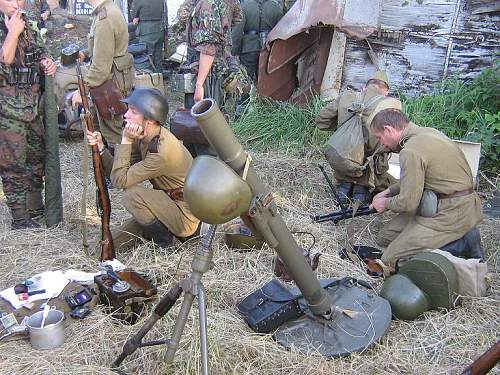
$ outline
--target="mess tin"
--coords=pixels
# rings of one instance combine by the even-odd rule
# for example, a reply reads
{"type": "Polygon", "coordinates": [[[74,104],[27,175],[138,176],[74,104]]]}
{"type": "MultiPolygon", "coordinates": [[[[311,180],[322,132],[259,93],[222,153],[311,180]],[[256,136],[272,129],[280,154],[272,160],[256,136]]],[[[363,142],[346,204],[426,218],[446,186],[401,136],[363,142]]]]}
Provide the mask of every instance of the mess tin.
{"type": "Polygon", "coordinates": [[[27,321],[27,325],[29,332],[30,342],[33,348],[38,349],[49,349],[56,348],[62,345],[65,341],[64,326],[64,312],[54,309],[56,306],[52,306],[47,315],[42,328],[43,312],[42,310],[30,316],[27,321]]]}

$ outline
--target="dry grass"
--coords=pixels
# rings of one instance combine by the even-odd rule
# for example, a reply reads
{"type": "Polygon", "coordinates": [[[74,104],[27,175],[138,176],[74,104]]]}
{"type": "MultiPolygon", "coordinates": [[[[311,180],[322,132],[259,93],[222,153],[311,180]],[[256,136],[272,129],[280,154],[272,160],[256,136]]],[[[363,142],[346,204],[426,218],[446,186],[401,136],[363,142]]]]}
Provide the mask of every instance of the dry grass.
{"type": "MultiPolygon", "coordinates": [[[[414,322],[394,321],[381,342],[362,355],[354,355],[343,359],[327,360],[321,357],[309,357],[285,350],[276,344],[270,335],[257,335],[250,330],[239,316],[235,306],[239,300],[272,277],[273,252],[266,247],[263,251],[242,253],[227,249],[218,236],[215,247],[214,267],[203,279],[207,292],[208,332],[211,373],[216,374],[362,374],[457,374],[469,363],[498,340],[499,312],[499,246],[498,220],[487,219],[481,226],[484,246],[487,253],[492,292],[487,298],[465,298],[461,307],[449,312],[430,311],[414,322]]],[[[80,159],[82,146],[76,143],[63,143],[61,147],[62,167],[64,183],[65,223],[52,230],[9,231],[10,216],[3,200],[0,206],[0,287],[7,287],[35,273],[51,269],[71,268],[91,271],[97,268],[97,254],[85,255],[82,250],[80,230],[74,219],[78,219],[81,187],[80,159]]],[[[318,240],[314,250],[324,253],[317,273],[322,277],[350,276],[367,279],[364,271],[339,258],[336,253],[344,245],[347,225],[313,224],[308,215],[334,209],[327,187],[311,158],[296,159],[274,154],[256,154],[254,158],[257,169],[267,184],[274,188],[281,211],[291,230],[311,231],[318,240]]],[[[0,374],[110,374],[109,365],[119,353],[127,337],[136,332],[145,315],[136,326],[122,326],[97,307],[84,321],[66,320],[67,342],[59,349],[47,352],[33,351],[26,340],[0,343],[0,374]]],[[[197,312],[192,309],[174,365],[168,369],[164,362],[165,346],[141,349],[126,360],[123,369],[129,374],[200,374],[200,360],[197,312]]],[[[156,278],[161,295],[188,273],[196,244],[186,245],[171,255],[162,254],[146,242],[132,252],[119,254],[119,260],[156,278]]],[[[373,234],[381,223],[379,218],[373,216],[354,220],[358,243],[372,244],[373,234]]],[[[91,223],[89,237],[94,244],[99,234],[98,218],[93,207],[93,186],[89,190],[87,205],[91,223]]],[[[171,313],[157,324],[149,337],[166,338],[172,330],[175,307],[171,313]]],[[[112,223],[117,225],[129,216],[120,204],[119,192],[112,191],[113,206],[112,223]]],[[[306,236],[299,241],[307,242],[306,236]]]]}

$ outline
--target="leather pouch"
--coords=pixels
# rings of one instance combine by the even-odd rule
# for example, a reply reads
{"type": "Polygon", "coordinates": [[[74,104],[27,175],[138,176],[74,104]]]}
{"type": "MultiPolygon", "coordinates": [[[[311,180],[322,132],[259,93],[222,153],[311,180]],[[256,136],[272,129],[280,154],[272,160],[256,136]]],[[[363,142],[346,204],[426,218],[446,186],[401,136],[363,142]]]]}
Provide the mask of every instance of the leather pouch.
{"type": "Polygon", "coordinates": [[[170,129],[171,133],[175,135],[178,139],[183,141],[186,144],[202,144],[204,145],[209,144],[195,119],[191,116],[190,109],[179,109],[173,113],[170,120],[170,129]]]}
{"type": "Polygon", "coordinates": [[[115,116],[123,115],[127,110],[127,105],[121,101],[123,97],[119,89],[116,85],[113,80],[108,80],[99,86],[89,90],[95,105],[101,117],[106,120],[113,120],[115,116]]]}
{"type": "Polygon", "coordinates": [[[298,296],[294,296],[290,291],[277,280],[273,279],[243,299],[237,306],[238,309],[251,329],[259,333],[270,333],[286,322],[297,318],[303,315],[298,303],[298,296]]]}

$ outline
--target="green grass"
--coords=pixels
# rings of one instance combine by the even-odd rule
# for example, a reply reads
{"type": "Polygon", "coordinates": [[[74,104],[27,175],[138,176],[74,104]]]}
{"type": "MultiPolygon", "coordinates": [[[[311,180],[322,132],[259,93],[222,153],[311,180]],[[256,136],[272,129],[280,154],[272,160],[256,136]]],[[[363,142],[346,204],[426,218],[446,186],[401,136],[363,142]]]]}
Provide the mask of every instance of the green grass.
{"type": "MultiPolygon", "coordinates": [[[[465,83],[452,78],[436,85],[432,94],[414,98],[400,95],[405,109],[411,120],[419,125],[437,128],[451,138],[482,143],[483,169],[493,173],[500,173],[500,99],[500,66],[498,62],[493,68],[487,69],[479,76],[470,82],[465,83]]],[[[318,150],[327,140],[331,133],[318,130],[314,125],[314,118],[325,104],[318,97],[312,98],[308,105],[303,107],[290,103],[278,103],[268,99],[257,97],[252,99],[246,113],[232,125],[236,133],[245,146],[257,151],[279,151],[297,155],[304,154],[312,149],[318,150]]]]}
{"type": "Polygon", "coordinates": [[[239,139],[248,147],[257,151],[279,151],[297,155],[305,152],[312,146],[316,148],[324,144],[329,137],[330,133],[320,131],[315,127],[313,122],[314,118],[319,112],[324,103],[317,97],[312,99],[309,105],[303,107],[290,103],[279,103],[266,98],[258,97],[252,99],[244,115],[233,124],[233,128],[239,139]]]}

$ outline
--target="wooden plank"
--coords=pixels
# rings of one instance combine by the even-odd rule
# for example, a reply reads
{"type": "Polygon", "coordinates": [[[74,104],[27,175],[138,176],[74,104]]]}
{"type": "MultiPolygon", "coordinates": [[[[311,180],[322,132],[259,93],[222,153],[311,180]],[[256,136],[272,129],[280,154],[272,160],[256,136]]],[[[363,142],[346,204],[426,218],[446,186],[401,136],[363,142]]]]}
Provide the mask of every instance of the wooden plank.
{"type": "MultiPolygon", "coordinates": [[[[383,4],[381,18],[381,36],[395,34],[394,38],[387,43],[371,43],[379,58],[381,67],[387,70],[394,87],[406,94],[427,93],[434,84],[442,79],[449,50],[448,65],[448,76],[457,76],[462,79],[468,79],[477,75],[485,68],[491,65],[500,46],[500,16],[495,7],[490,7],[491,2],[487,0],[385,0],[383,4]],[[455,27],[452,27],[455,14],[456,18],[455,27]],[[492,12],[485,12],[491,8],[492,12]]],[[[368,59],[366,42],[348,38],[345,53],[342,88],[349,87],[359,89],[374,72],[375,68],[368,59]]]]}
{"type": "Polygon", "coordinates": [[[321,98],[325,100],[334,100],[338,97],[341,86],[343,68],[346,43],[346,34],[335,29],[334,33],[323,78],[320,91],[321,98]]]}

